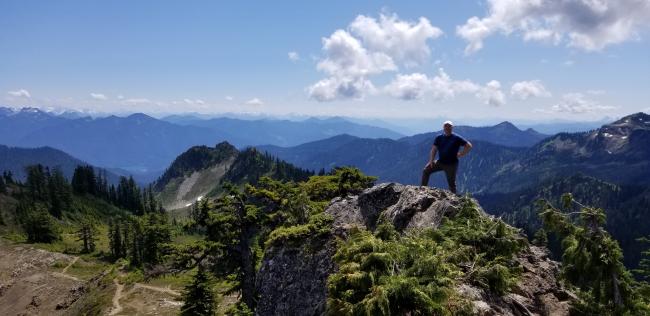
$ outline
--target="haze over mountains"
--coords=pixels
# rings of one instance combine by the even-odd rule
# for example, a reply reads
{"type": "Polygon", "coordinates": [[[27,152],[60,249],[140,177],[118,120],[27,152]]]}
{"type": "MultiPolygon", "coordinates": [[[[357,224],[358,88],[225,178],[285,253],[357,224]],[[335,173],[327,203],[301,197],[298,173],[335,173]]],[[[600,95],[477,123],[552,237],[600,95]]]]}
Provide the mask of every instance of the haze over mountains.
{"type": "Polygon", "coordinates": [[[34,108],[26,108],[17,111],[7,108],[0,108],[0,144],[22,147],[34,147],[49,146],[63,151],[81,160],[122,173],[131,173],[141,181],[151,181],[166,169],[176,156],[195,145],[206,145],[211,146],[225,140],[240,148],[247,146],[264,144],[293,145],[337,135],[345,132],[360,136],[373,138],[382,137],[398,138],[403,135],[387,129],[354,123],[341,119],[310,119],[300,122],[281,120],[264,120],[252,121],[228,118],[205,120],[194,118],[169,117],[167,120],[179,122],[178,124],[158,119],[139,113],[125,117],[111,116],[99,118],[79,117],[67,114],[57,115],[34,108]]]}

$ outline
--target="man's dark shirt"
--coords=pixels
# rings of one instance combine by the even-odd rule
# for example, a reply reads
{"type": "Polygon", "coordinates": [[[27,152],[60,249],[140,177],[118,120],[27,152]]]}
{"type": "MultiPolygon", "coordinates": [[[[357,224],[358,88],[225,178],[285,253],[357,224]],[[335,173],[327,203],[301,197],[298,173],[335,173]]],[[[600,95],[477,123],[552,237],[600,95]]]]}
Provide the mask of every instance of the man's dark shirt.
{"type": "Polygon", "coordinates": [[[467,142],[464,138],[456,134],[453,133],[448,136],[444,134],[437,136],[434,141],[434,144],[437,148],[439,156],[439,162],[445,164],[452,164],[458,162],[457,154],[461,146],[465,146],[467,142]]]}

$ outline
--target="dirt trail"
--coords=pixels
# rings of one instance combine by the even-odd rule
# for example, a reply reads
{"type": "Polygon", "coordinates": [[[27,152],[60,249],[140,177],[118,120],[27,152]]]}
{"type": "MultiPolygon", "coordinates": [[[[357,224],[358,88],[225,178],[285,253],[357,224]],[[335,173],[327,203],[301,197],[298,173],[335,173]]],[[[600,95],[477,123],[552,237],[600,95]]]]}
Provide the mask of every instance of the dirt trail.
{"type": "Polygon", "coordinates": [[[75,281],[83,282],[83,280],[69,274],[67,274],[67,270],[78,261],[79,257],[74,257],[72,261],[60,272],[52,272],[52,275],[69,279],[75,281]]]}
{"type": "Polygon", "coordinates": [[[142,288],[165,293],[175,296],[181,296],[182,294],[176,291],[172,290],[169,286],[167,287],[160,287],[148,285],[140,283],[135,283],[133,289],[142,288]]]}
{"type": "MultiPolygon", "coordinates": [[[[134,283],[132,287],[128,291],[124,292],[125,285],[119,282],[119,278],[124,276],[127,274],[121,271],[125,267],[123,266],[118,269],[119,273],[117,277],[113,279],[116,289],[115,293],[112,299],[113,305],[108,315],[113,316],[121,313],[124,309],[120,301],[132,293],[136,290],[140,288],[149,290],[168,294],[174,296],[179,297],[183,294],[171,289],[169,286],[165,287],[154,286],[140,283],[134,283]]],[[[126,304],[130,306],[134,303],[128,301],[126,304]]],[[[169,301],[172,303],[181,303],[174,301],[169,301]]]]}
{"type": "Polygon", "coordinates": [[[73,260],[63,269],[61,273],[64,274],[66,274],[68,269],[78,261],[79,257],[77,257],[75,256],[73,260]]]}
{"type": "Polygon", "coordinates": [[[112,300],[113,306],[109,314],[110,316],[115,315],[116,315],[121,312],[123,308],[122,307],[119,302],[123,295],[122,293],[124,288],[124,285],[118,282],[117,278],[116,277],[113,281],[113,282],[116,286],[116,291],[114,296],[112,300]]]}

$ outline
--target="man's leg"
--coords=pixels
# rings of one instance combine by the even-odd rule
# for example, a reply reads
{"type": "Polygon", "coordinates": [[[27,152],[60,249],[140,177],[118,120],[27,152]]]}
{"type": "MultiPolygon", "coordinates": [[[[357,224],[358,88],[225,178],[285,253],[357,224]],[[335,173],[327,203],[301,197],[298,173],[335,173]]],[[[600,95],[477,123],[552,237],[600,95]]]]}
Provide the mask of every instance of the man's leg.
{"type": "Polygon", "coordinates": [[[455,194],[456,192],[456,175],[458,167],[458,163],[453,164],[444,165],[443,167],[447,180],[449,188],[449,190],[455,194]]]}
{"type": "Polygon", "coordinates": [[[421,182],[421,186],[428,186],[430,175],[435,172],[442,170],[439,163],[438,164],[437,162],[432,165],[423,169],[422,174],[421,182]]]}

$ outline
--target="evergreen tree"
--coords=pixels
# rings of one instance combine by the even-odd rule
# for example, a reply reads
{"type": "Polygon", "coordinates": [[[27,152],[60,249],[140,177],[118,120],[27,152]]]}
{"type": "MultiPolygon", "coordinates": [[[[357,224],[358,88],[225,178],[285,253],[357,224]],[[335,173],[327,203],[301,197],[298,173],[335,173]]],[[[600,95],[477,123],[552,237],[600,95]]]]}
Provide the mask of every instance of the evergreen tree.
{"type": "Polygon", "coordinates": [[[181,309],[181,315],[188,316],[212,316],[216,314],[216,309],[217,305],[210,278],[207,272],[199,265],[198,270],[192,281],[192,283],[186,286],[183,298],[184,303],[181,309]]]}
{"type": "Polygon", "coordinates": [[[60,169],[54,168],[52,173],[48,180],[48,184],[50,201],[50,212],[53,216],[57,218],[61,218],[63,211],[69,209],[72,204],[72,195],[71,188],[60,169]]]}
{"type": "Polygon", "coordinates": [[[142,243],[143,245],[141,261],[145,264],[154,265],[160,263],[162,260],[162,252],[163,246],[171,241],[171,228],[168,222],[167,215],[163,213],[152,212],[145,215],[143,219],[144,224],[143,229],[142,243]]]}
{"type": "Polygon", "coordinates": [[[255,286],[257,254],[253,252],[252,247],[259,228],[257,221],[259,211],[254,205],[245,205],[245,195],[234,186],[228,183],[224,187],[229,193],[217,201],[214,211],[209,212],[207,223],[207,233],[206,240],[219,245],[219,250],[214,252],[215,258],[214,272],[221,276],[236,274],[237,283],[236,288],[240,290],[242,298],[242,302],[250,308],[255,308],[255,286]]]}
{"type": "Polygon", "coordinates": [[[562,243],[563,252],[562,259],[562,275],[571,284],[579,288],[583,294],[581,303],[574,306],[578,313],[589,314],[635,314],[650,313],[650,309],[640,310],[639,299],[639,294],[633,287],[634,281],[622,262],[623,257],[622,252],[618,244],[603,227],[605,220],[604,210],[585,206],[574,200],[571,194],[565,194],[562,198],[561,208],[557,208],[545,200],[539,200],[540,214],[545,228],[563,238],[562,243]]]}
{"type": "Polygon", "coordinates": [[[96,246],[95,242],[97,239],[97,230],[95,222],[91,219],[87,217],[81,221],[80,226],[76,233],[78,241],[82,241],[82,253],[90,253],[95,251],[96,246]]]}
{"type": "Polygon", "coordinates": [[[5,171],[3,173],[4,182],[7,184],[13,184],[15,183],[13,177],[13,173],[9,170],[5,171]]]}
{"type": "Polygon", "coordinates": [[[36,204],[33,208],[28,210],[22,221],[22,226],[27,235],[28,242],[36,243],[34,242],[50,243],[56,240],[60,239],[59,231],[55,221],[46,209],[36,204]]]}
{"type": "Polygon", "coordinates": [[[115,259],[124,257],[124,245],[122,239],[122,235],[120,227],[121,226],[119,221],[116,222],[112,220],[109,223],[109,245],[112,257],[115,259]]]}
{"type": "Polygon", "coordinates": [[[7,188],[5,182],[4,177],[0,177],[0,193],[7,193],[7,188]]]}
{"type": "Polygon", "coordinates": [[[74,171],[73,176],[71,183],[73,189],[75,193],[80,194],[87,194],[96,195],[97,184],[97,180],[93,166],[85,165],[87,166],[77,166],[74,171]]]}
{"type": "Polygon", "coordinates": [[[48,194],[48,186],[49,170],[45,168],[40,164],[35,165],[30,165],[25,168],[27,173],[27,179],[25,184],[30,198],[34,201],[44,201],[49,200],[48,194]]]}

